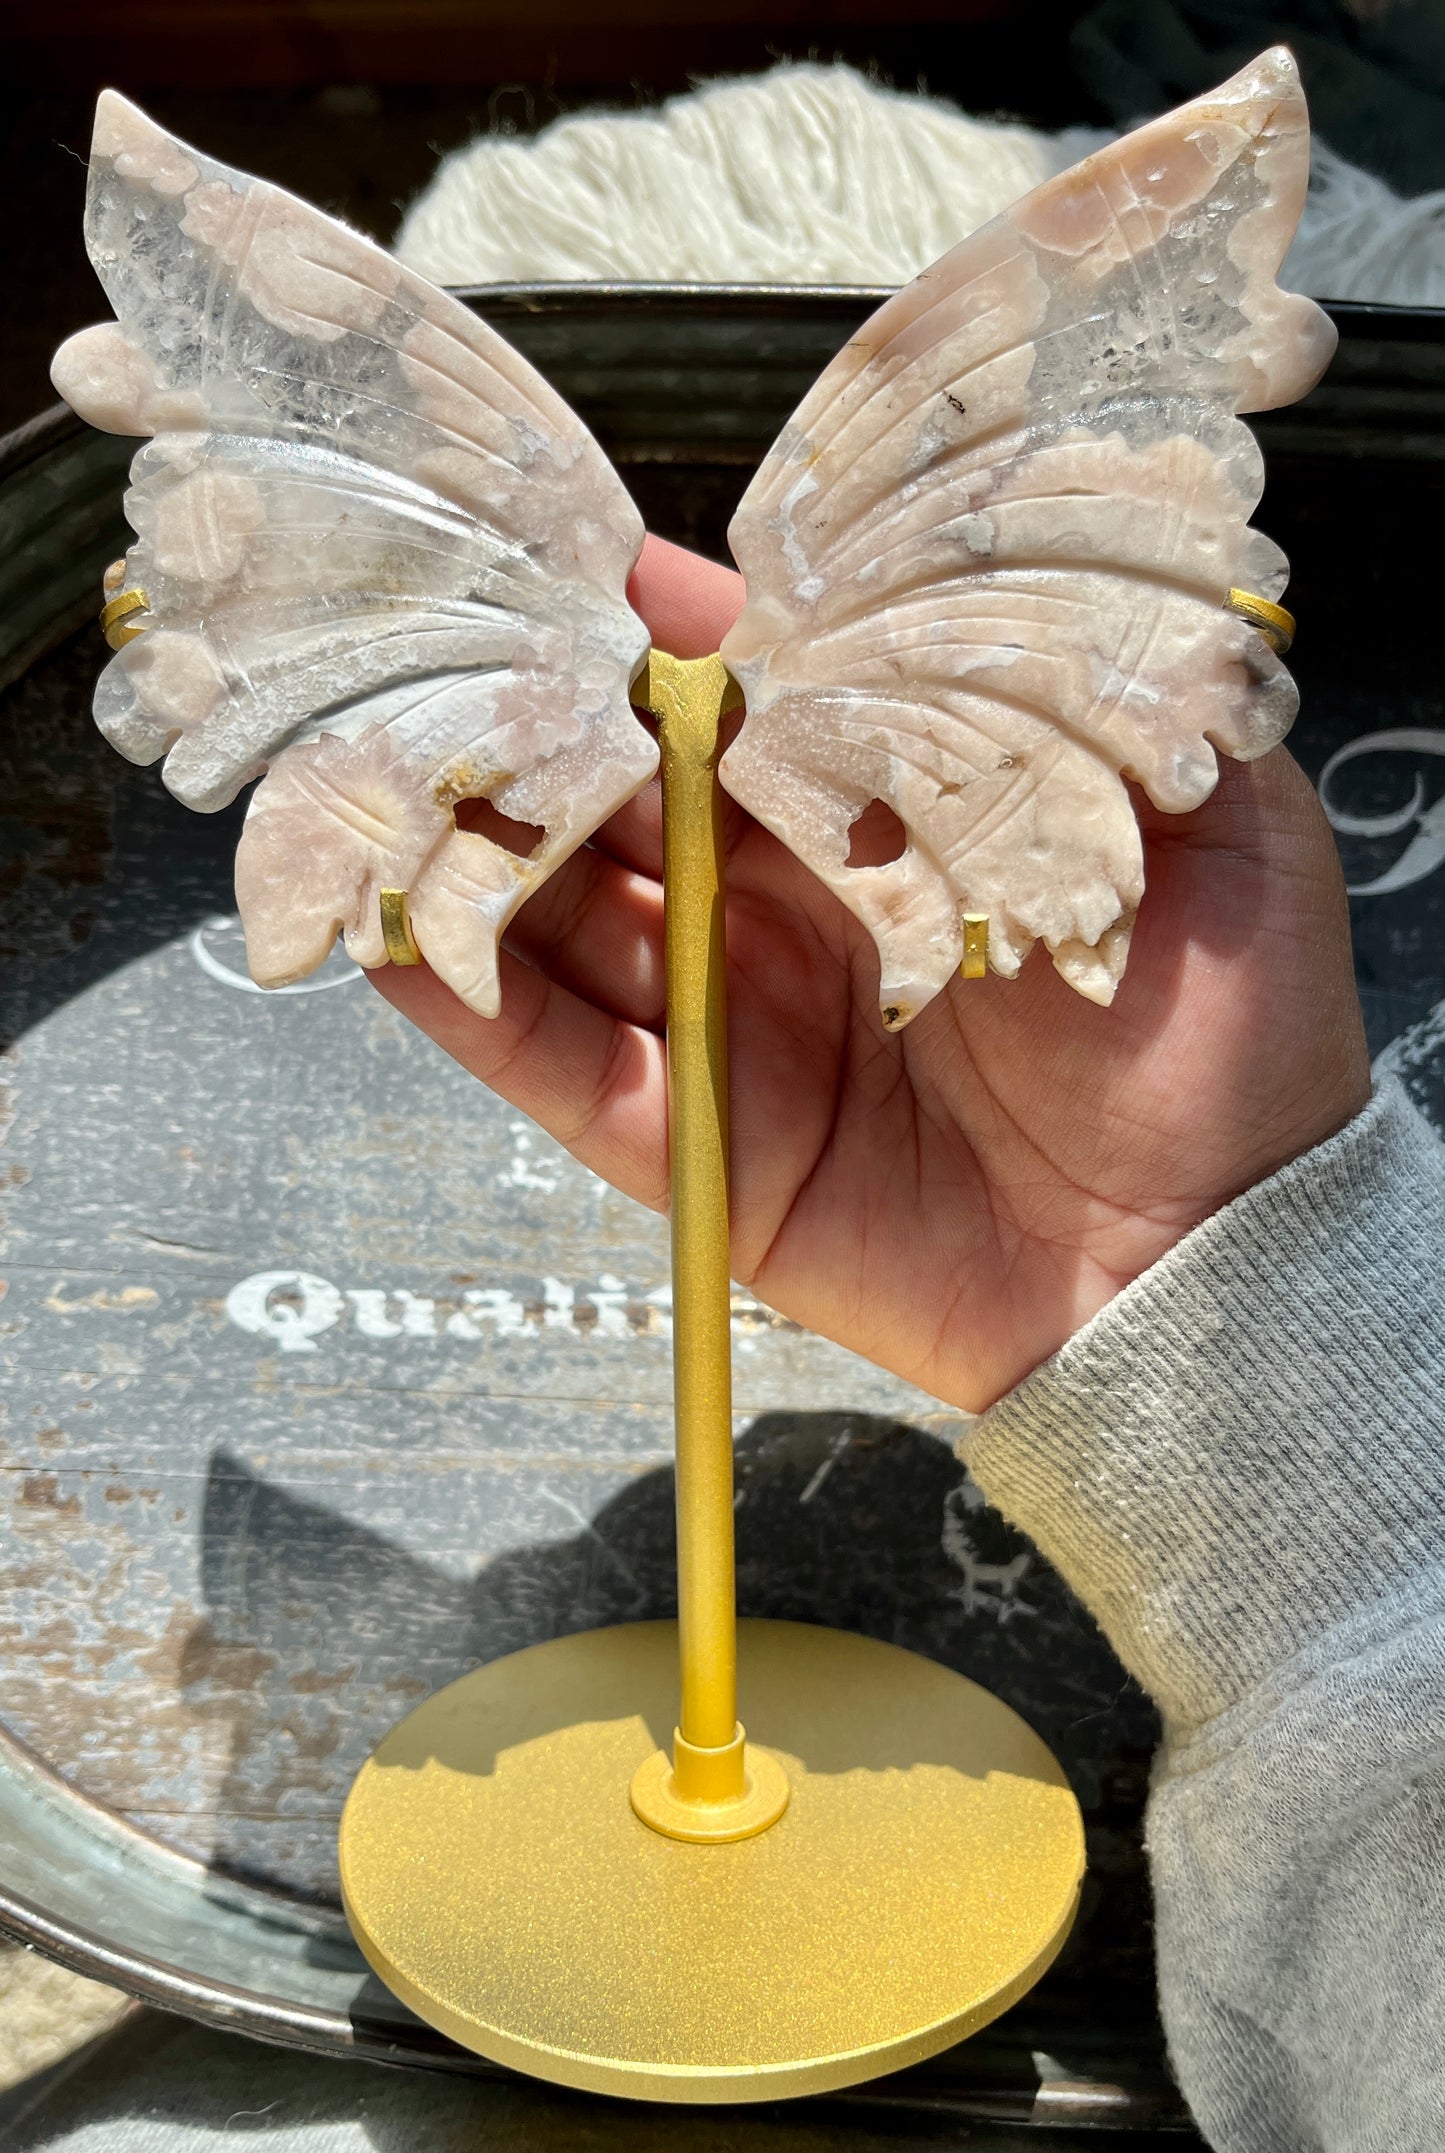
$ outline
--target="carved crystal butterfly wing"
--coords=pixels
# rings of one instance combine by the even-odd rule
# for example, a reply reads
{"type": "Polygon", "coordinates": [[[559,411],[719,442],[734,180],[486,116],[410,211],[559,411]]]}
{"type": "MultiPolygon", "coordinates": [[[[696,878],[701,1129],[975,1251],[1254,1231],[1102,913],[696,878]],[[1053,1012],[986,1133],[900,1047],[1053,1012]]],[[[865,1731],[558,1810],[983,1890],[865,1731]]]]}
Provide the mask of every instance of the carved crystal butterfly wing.
{"type": "Polygon", "coordinates": [[[1296,226],[1308,180],[1308,123],[1294,61],[1277,48],[1213,94],[1138,130],[1041,187],[942,259],[880,309],[820,377],[746,492],[729,534],[748,600],[722,651],[744,692],[748,717],[720,768],[727,789],[798,854],[873,932],[881,957],[880,1008],[890,1029],[904,1025],[958,970],[966,915],[986,914],[991,965],[1012,976],[1036,940],[1080,993],[1107,1004],[1121,975],[1143,882],[1141,839],[1124,780],[1136,779],[1162,810],[1194,808],[1217,782],[1216,748],[1248,760],[1281,739],[1297,708],[1293,682],[1258,631],[1222,608],[1232,586],[1274,600],[1287,579],[1283,554],[1247,524],[1263,486],[1258,448],[1236,413],[1290,402],[1314,384],[1334,348],[1335,331],[1313,302],[1281,293],[1273,281],[1296,226]],[[907,843],[889,865],[848,867],[849,827],[875,799],[901,818],[907,843]]]}
{"type": "Polygon", "coordinates": [[[84,418],[111,431],[153,435],[134,462],[126,512],[138,535],[125,572],[148,606],[97,687],[96,716],[107,736],[134,761],[164,757],[167,786],[191,807],[217,809],[260,772],[237,858],[237,887],[253,974],[277,985],[315,968],[340,930],[361,964],[384,961],[378,891],[408,889],[412,931],[433,968],[477,1011],[498,1008],[497,939],[517,904],[653,774],[657,749],[628,702],[649,638],[623,595],[644,534],[634,504],[582,423],[527,364],[460,304],[315,208],[197,155],[110,91],[98,103],[86,218],[87,244],[118,320],[73,337],[55,358],[55,385],[84,418]],[[546,832],[527,859],[456,822],[455,805],[473,797],[546,832]]]}

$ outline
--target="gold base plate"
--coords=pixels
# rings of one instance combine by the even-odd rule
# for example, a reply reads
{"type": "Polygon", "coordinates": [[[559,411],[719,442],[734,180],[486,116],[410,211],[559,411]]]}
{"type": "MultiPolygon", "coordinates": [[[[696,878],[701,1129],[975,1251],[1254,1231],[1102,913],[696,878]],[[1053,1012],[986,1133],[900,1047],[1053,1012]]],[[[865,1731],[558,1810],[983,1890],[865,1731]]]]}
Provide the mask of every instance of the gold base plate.
{"type": "Polygon", "coordinates": [[[628,1801],[632,1775],[671,1738],[677,1683],[676,1625],[644,1622],[550,1641],[478,1669],[428,1699],[385,1739],[355,1780],[341,1823],[340,1860],[345,1909],[362,1952],[385,1984],[428,2023],[487,2058],[569,2087],[651,2100],[704,2103],[767,2100],[844,2086],[926,2058],[990,2022],[1040,1978],[1069,1934],[1083,1871],[1083,1820],[1056,1759],[1017,1715],[980,1687],[920,1656],[850,1634],[790,1622],[739,1624],[740,1685],[749,1733],[782,1761],[792,1794],[781,1820],[758,1836],[722,1844],[685,1843],[650,1830],[628,1801]]]}

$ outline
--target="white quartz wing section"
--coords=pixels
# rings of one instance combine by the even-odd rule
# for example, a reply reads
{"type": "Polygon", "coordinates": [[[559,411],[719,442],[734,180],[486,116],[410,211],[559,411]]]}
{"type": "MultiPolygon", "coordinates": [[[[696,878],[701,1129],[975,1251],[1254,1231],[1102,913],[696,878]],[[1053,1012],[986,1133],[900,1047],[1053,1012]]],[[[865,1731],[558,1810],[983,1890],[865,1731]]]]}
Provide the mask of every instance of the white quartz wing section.
{"type": "Polygon", "coordinates": [[[114,92],[98,104],[86,214],[87,247],[118,319],[71,339],[55,357],[54,382],[81,415],[108,430],[153,435],[132,466],[126,582],[148,594],[144,631],[109,663],[97,688],[96,720],[132,760],[165,758],[165,782],[188,806],[215,810],[261,772],[238,855],[238,891],[253,973],[266,985],[294,979],[320,963],[339,930],[361,963],[382,962],[376,893],[384,884],[409,888],[413,929],[426,956],[466,1002],[487,1015],[498,1007],[497,938],[517,904],[653,774],[657,749],[628,700],[649,639],[624,594],[644,533],[635,507],[584,425],[523,359],[463,306],[322,212],[179,144],[114,92]],[[455,824],[454,804],[477,796],[546,833],[527,859],[455,824]]]}
{"type": "Polygon", "coordinates": [[[1309,123],[1293,59],[1276,48],[1214,93],[1137,131],[1042,186],[935,264],[875,314],[824,372],[750,485],[729,532],[748,601],[722,652],[744,691],[748,718],[721,766],[723,784],[831,886],[875,936],[881,957],[880,1010],[891,1029],[909,1021],[958,969],[965,913],[987,914],[992,966],[1011,976],[1037,939],[1080,993],[1111,1000],[1143,885],[1142,850],[1126,776],[1170,812],[1198,806],[1217,781],[1216,748],[1249,759],[1281,739],[1297,707],[1293,682],[1257,632],[1220,608],[1231,585],[1277,597],[1288,571],[1279,549],[1247,527],[1263,483],[1257,446],[1235,413],[1290,402],[1314,384],[1334,348],[1334,330],[1315,305],[1274,284],[1305,198],[1309,123]],[[901,817],[908,843],[888,866],[848,867],[849,825],[876,798],[901,817]]]}

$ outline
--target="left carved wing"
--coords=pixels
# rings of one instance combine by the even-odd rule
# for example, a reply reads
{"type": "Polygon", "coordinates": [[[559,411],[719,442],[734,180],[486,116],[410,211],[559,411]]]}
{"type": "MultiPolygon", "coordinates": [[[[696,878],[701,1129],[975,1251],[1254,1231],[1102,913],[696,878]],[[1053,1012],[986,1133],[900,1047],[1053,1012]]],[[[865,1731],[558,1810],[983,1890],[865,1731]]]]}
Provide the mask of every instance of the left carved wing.
{"type": "Polygon", "coordinates": [[[165,759],[165,783],[188,806],[215,810],[261,772],[238,853],[237,886],[252,973],[267,986],[295,979],[321,963],[339,930],[362,965],[385,961],[377,893],[403,887],[420,950],[463,1000],[487,1016],[498,1008],[497,940],[521,901],[654,772],[657,748],[628,701],[649,641],[624,592],[644,534],[635,506],[582,422],[515,351],[456,301],[317,209],[191,151],[111,91],[98,103],[86,214],[87,248],[118,318],[63,345],[52,378],[80,415],[110,431],[154,436],[135,458],[126,508],[136,534],[124,578],[147,602],[126,623],[139,629],[101,675],[95,709],[102,730],[133,761],[165,759]],[[543,833],[525,856],[458,821],[456,809],[473,799],[543,833]]]}
{"type": "Polygon", "coordinates": [[[1293,683],[1258,630],[1222,608],[1233,586],[1274,601],[1287,579],[1283,555],[1248,525],[1263,484],[1258,447],[1235,413],[1291,402],[1316,381],[1334,347],[1334,329],[1313,302],[1279,292],[1274,281],[1304,203],[1309,128],[1295,64],[1283,48],[1267,53],[1218,91],[1141,129],[1038,188],[886,303],[824,372],[749,486],[729,533],[748,599],[722,653],[744,692],[748,717],[721,765],[722,783],[826,882],[872,932],[881,956],[880,1010],[889,1029],[906,1024],[959,969],[966,916],[985,914],[993,969],[1012,976],[1037,939],[1076,990],[1102,1004],[1113,998],[1143,886],[1142,846],[1125,778],[1170,812],[1198,806],[1217,782],[1216,749],[1247,760],[1281,739],[1297,708],[1293,683]],[[877,800],[902,821],[903,851],[889,864],[848,866],[850,826],[877,800]]]}

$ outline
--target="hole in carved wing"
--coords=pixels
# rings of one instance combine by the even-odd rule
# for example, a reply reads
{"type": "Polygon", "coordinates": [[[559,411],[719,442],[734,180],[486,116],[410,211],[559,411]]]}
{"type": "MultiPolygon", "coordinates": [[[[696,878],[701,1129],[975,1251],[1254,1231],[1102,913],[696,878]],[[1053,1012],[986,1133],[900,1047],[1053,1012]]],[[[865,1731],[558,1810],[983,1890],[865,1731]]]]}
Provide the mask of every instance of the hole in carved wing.
{"type": "Polygon", "coordinates": [[[874,799],[849,826],[848,868],[866,868],[890,864],[902,855],[908,843],[906,827],[891,806],[879,799],[874,799]]]}
{"type": "Polygon", "coordinates": [[[453,811],[458,830],[480,835],[521,859],[531,859],[546,839],[546,828],[516,820],[505,815],[483,796],[457,801],[453,811]]]}

